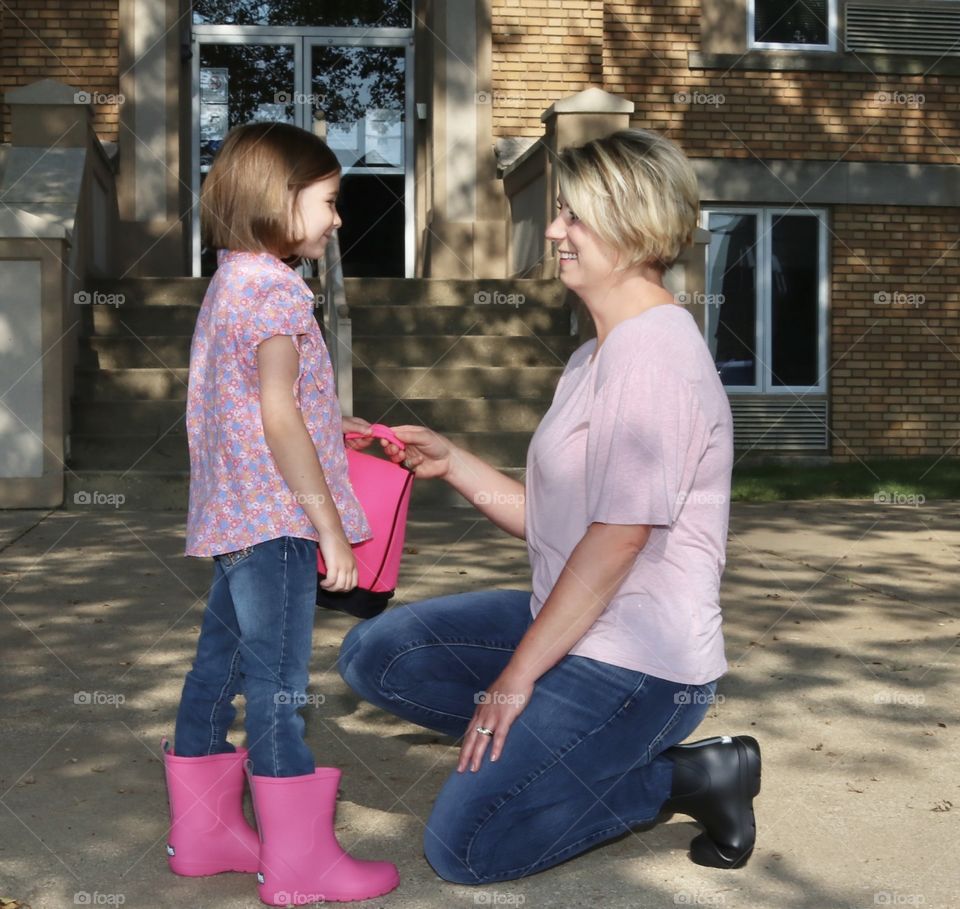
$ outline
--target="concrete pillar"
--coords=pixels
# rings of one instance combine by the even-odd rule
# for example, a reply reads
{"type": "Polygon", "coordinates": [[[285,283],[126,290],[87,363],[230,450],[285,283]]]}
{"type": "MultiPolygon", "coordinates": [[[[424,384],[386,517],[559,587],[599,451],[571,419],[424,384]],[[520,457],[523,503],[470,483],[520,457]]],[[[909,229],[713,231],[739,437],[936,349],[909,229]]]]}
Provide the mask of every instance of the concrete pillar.
{"type": "Polygon", "coordinates": [[[432,182],[431,207],[427,215],[425,269],[429,277],[504,277],[505,269],[504,199],[497,177],[492,135],[490,0],[459,0],[455,3],[434,2],[430,7],[429,45],[417,51],[433,56],[433,85],[429,116],[431,159],[425,177],[432,182]]]}

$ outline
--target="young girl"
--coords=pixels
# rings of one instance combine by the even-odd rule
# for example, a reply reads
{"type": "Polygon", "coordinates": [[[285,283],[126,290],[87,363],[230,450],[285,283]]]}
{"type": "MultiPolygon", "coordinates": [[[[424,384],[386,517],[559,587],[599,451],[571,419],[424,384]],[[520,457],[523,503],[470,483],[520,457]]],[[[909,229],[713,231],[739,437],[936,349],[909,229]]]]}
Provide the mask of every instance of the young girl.
{"type": "Polygon", "coordinates": [[[201,206],[206,242],[218,251],[218,267],[204,298],[192,340],[187,415],[191,470],[186,555],[213,558],[214,574],[192,670],[186,676],[176,723],[175,753],[164,747],[171,816],[169,863],[174,873],[197,876],[228,871],[258,872],[261,899],[269,905],[366,899],[391,891],[400,881],[392,863],[357,861],[341,851],[332,829],[340,770],[316,767],[304,740],[303,718],[318,580],[317,546],[328,568],[323,590],[348,591],[357,585],[357,570],[350,544],[370,538],[370,527],[349,483],[342,432],[366,428],[363,420],[341,420],[330,360],[314,315],[314,295],[288,263],[322,256],[330,235],[341,223],[336,207],[341,167],[322,139],[290,125],[265,123],[238,127],[228,135],[204,184],[201,206]],[[244,693],[247,749],[237,749],[225,739],[236,714],[232,700],[244,693]],[[260,837],[245,821],[241,808],[245,763],[249,773],[260,837]]]}

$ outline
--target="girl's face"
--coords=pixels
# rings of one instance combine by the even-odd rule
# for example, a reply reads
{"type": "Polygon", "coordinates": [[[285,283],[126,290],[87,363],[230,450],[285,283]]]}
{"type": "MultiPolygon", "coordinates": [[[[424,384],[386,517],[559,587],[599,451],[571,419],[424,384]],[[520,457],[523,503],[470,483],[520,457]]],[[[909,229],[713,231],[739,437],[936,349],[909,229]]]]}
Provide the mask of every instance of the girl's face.
{"type": "Polygon", "coordinates": [[[296,228],[303,238],[302,243],[294,250],[294,254],[303,258],[314,259],[322,258],[325,248],[333,230],[339,228],[342,222],[336,208],[336,203],[340,185],[340,174],[335,174],[311,184],[301,191],[294,207],[293,217],[296,228]]]}
{"type": "Polygon", "coordinates": [[[559,257],[560,279],[570,289],[579,291],[597,288],[611,276],[617,261],[617,256],[592,230],[580,221],[561,195],[558,199],[558,215],[548,227],[545,236],[556,244],[559,257]]]}

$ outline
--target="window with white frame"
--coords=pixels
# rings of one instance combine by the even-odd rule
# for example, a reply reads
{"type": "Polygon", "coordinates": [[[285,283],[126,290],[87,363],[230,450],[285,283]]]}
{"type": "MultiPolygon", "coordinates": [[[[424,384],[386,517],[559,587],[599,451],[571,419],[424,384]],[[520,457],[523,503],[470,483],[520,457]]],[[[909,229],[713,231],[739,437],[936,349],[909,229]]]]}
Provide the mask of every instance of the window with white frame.
{"type": "Polygon", "coordinates": [[[761,49],[796,49],[834,51],[837,46],[837,0],[748,0],[748,43],[750,47],[761,49]]]}
{"type": "Polygon", "coordinates": [[[706,339],[723,383],[731,393],[826,392],[827,310],[827,226],[825,210],[709,207],[704,210],[702,225],[710,231],[706,276],[706,339]]]}

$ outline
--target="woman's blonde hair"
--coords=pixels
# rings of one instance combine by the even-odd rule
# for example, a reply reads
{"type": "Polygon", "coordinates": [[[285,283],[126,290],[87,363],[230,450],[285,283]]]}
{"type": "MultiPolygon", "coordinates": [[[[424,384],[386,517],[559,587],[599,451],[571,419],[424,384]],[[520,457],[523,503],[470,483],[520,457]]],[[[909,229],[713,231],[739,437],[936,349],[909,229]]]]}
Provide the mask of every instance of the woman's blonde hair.
{"type": "Polygon", "coordinates": [[[333,176],[342,170],[336,157],[323,140],[307,131],[285,123],[256,123],[239,126],[230,131],[216,157],[201,190],[201,228],[204,244],[212,248],[271,253],[282,259],[293,258],[295,249],[302,241],[294,221],[294,207],[301,191],[316,181],[333,176]]]}
{"type": "Polygon", "coordinates": [[[653,131],[638,129],[625,129],[576,147],[568,147],[560,154],[557,167],[560,193],[573,212],[619,255],[619,270],[648,264],[665,271],[692,242],[698,219],[699,195],[697,179],[689,160],[673,141],[653,131]]]}

